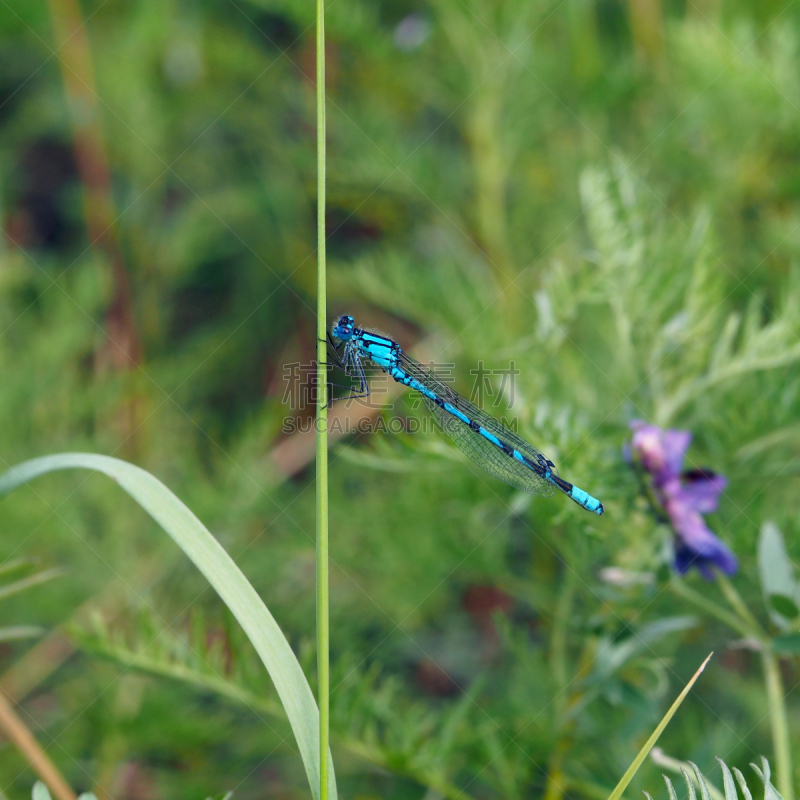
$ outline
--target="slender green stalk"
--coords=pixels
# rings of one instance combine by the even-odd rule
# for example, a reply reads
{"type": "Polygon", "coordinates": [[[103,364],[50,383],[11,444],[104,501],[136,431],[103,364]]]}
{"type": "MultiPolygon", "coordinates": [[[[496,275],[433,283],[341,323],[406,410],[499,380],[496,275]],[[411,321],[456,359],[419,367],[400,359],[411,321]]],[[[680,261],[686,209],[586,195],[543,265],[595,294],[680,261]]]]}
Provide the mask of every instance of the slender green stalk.
{"type": "Polygon", "coordinates": [[[762,660],[769,717],[773,742],[777,788],[785,800],[794,800],[792,756],[785,693],[777,657],[771,648],[769,637],[730,581],[723,575],[718,575],[718,582],[726,598],[741,619],[752,628],[753,635],[762,642],[762,660]]]}
{"type": "Polygon", "coordinates": [[[761,625],[758,621],[733,585],[723,573],[717,571],[716,576],[717,582],[721,589],[726,599],[740,618],[750,630],[750,634],[762,641],[768,641],[768,636],[761,625]]]}
{"type": "Polygon", "coordinates": [[[760,645],[771,730],[773,742],[777,787],[785,800],[794,800],[794,789],[792,781],[792,756],[784,687],[777,658],[771,647],[770,638],[733,585],[723,574],[717,573],[717,582],[722,592],[735,614],[719,608],[716,604],[690,589],[683,582],[673,581],[669,586],[675,593],[708,612],[739,633],[758,641],[760,645]]]}
{"type": "Polygon", "coordinates": [[[701,610],[717,619],[743,637],[753,636],[754,632],[751,627],[742,622],[739,617],[720,607],[713,601],[691,588],[681,579],[673,578],[668,585],[669,590],[681,598],[691,603],[701,610]]]}
{"type": "Polygon", "coordinates": [[[326,246],[325,214],[326,180],[325,57],[324,0],[317,0],[316,73],[317,147],[318,172],[317,223],[318,255],[317,300],[317,387],[318,393],[316,455],[316,553],[317,575],[316,588],[319,722],[320,760],[320,800],[328,800],[329,754],[329,699],[330,685],[329,662],[329,610],[328,606],[329,584],[328,545],[328,440],[326,339],[327,327],[326,294],[326,246]]]}
{"type": "Polygon", "coordinates": [[[766,648],[762,652],[768,707],[773,741],[777,788],[785,800],[794,800],[794,790],[792,778],[792,755],[784,689],[778,659],[772,651],[766,648]]]}

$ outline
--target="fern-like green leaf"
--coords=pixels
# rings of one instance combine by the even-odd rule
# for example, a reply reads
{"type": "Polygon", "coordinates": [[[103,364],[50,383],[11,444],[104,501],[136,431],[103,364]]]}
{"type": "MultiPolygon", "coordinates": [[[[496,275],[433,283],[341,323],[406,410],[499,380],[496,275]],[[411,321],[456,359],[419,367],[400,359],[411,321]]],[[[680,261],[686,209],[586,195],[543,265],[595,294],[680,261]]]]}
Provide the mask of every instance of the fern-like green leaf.
{"type": "MultiPolygon", "coordinates": [[[[753,800],[752,795],[741,772],[735,766],[732,771],[722,759],[717,758],[723,774],[724,800],[739,800],[736,783],[740,789],[742,800],[753,800]]],[[[695,780],[690,775],[686,768],[680,767],[686,785],[688,800],[696,800],[695,783],[699,788],[702,800],[712,800],[712,797],[723,796],[709,784],[696,764],[690,761],[695,780]]],[[[771,782],[771,774],[769,762],[762,755],[760,767],[750,764],[764,785],[764,800],[783,800],[782,796],[771,782]]],[[[678,796],[669,777],[663,775],[667,788],[669,800],[678,800],[678,796]]],[[[645,792],[647,798],[651,796],[645,792]]]]}
{"type": "Polygon", "coordinates": [[[694,783],[691,778],[688,772],[685,768],[681,768],[681,772],[683,776],[687,789],[687,793],[690,800],[696,800],[696,795],[694,783]]]}
{"type": "Polygon", "coordinates": [[[695,762],[689,762],[695,774],[697,781],[697,783],[700,789],[702,800],[711,800],[709,789],[706,781],[699,768],[695,762]]]}
{"type": "Polygon", "coordinates": [[[756,773],[764,785],[764,800],[783,800],[781,793],[775,788],[771,781],[771,772],[768,760],[763,755],[761,758],[761,768],[752,763],[750,765],[756,773]]]}
{"type": "Polygon", "coordinates": [[[742,794],[743,800],[752,800],[752,795],[747,784],[745,779],[741,771],[734,767],[733,771],[742,794]]]}
{"type": "Polygon", "coordinates": [[[669,797],[669,800],[678,800],[677,794],[673,785],[669,777],[665,775],[663,775],[664,780],[666,784],[669,797]]]}
{"type": "Polygon", "coordinates": [[[726,763],[721,759],[717,757],[717,760],[722,770],[723,776],[723,784],[725,795],[725,800],[737,800],[736,786],[731,772],[726,763]]]}

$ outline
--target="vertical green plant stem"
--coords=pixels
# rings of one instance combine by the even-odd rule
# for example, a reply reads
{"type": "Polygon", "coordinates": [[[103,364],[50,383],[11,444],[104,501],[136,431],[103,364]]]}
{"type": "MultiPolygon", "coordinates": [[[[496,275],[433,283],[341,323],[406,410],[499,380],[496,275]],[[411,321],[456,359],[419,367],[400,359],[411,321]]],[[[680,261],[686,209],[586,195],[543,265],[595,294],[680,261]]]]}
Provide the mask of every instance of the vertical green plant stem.
{"type": "Polygon", "coordinates": [[[765,647],[762,651],[762,659],[764,671],[769,714],[773,741],[777,788],[785,800],[794,800],[794,789],[792,779],[792,756],[788,721],[785,702],[785,693],[778,660],[775,653],[765,647]]]}
{"type": "Polygon", "coordinates": [[[772,650],[769,636],[752,613],[731,582],[724,575],[717,573],[717,581],[724,595],[737,615],[750,630],[750,635],[760,641],[769,716],[773,741],[777,788],[785,800],[794,800],[794,794],[791,746],[784,688],[777,656],[772,650]]]}
{"type": "Polygon", "coordinates": [[[673,580],[669,586],[673,592],[714,616],[739,634],[756,640],[760,645],[773,744],[777,787],[785,800],[794,800],[794,789],[792,781],[792,760],[790,736],[784,689],[778,658],[772,650],[770,638],[733,585],[724,574],[717,572],[717,582],[723,594],[735,613],[730,613],[688,587],[681,581],[673,580]]]}
{"type": "Polygon", "coordinates": [[[751,634],[760,640],[764,641],[768,639],[767,634],[737,591],[733,585],[723,573],[717,570],[716,575],[717,582],[723,594],[730,605],[739,617],[747,626],[750,630],[751,634]]]}
{"type": "Polygon", "coordinates": [[[325,236],[326,161],[325,55],[324,0],[317,0],[316,67],[317,156],[318,164],[317,230],[318,244],[317,310],[317,388],[318,392],[316,454],[316,555],[317,575],[316,586],[319,724],[320,758],[320,800],[328,800],[329,753],[329,609],[328,605],[329,583],[328,560],[328,441],[326,335],[327,329],[326,290],[326,246],[325,236]]]}

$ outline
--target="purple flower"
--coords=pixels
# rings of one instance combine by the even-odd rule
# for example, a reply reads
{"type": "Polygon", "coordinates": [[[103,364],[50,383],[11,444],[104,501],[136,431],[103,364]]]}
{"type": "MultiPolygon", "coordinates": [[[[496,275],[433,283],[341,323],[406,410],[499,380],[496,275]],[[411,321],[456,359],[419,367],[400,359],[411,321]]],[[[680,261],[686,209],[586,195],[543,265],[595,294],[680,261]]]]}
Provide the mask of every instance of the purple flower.
{"type": "Polygon", "coordinates": [[[630,427],[634,432],[632,440],[632,450],[646,471],[652,475],[656,485],[660,486],[680,475],[685,453],[693,437],[689,431],[671,430],[665,431],[658,427],[639,420],[635,420],[630,423],[630,427]]]}
{"type": "Polygon", "coordinates": [[[629,423],[633,433],[631,445],[632,454],[644,470],[651,475],[654,492],[676,534],[675,551],[675,567],[682,574],[694,566],[708,579],[713,579],[713,566],[730,575],[736,572],[738,565],[735,555],[706,525],[702,515],[716,510],[719,498],[728,483],[725,477],[706,469],[682,470],[684,458],[692,437],[691,431],[665,430],[637,419],[629,423]]]}

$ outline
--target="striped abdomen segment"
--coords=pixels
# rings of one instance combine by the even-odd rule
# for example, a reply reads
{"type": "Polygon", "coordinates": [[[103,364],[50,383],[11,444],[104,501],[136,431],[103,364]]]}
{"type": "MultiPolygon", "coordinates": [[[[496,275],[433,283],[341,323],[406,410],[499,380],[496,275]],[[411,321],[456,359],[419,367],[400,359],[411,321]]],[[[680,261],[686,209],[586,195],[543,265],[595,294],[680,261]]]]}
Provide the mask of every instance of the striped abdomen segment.
{"type": "Polygon", "coordinates": [[[500,450],[510,457],[524,464],[537,474],[555,483],[549,469],[532,461],[520,452],[503,441],[463,413],[463,412],[412,377],[401,368],[394,366],[389,369],[390,375],[397,381],[416,390],[467,426],[477,434],[482,436],[500,450]]]}
{"type": "Polygon", "coordinates": [[[591,511],[599,515],[603,515],[604,509],[602,503],[578,487],[556,476],[551,476],[549,479],[571,499],[587,510],[591,511]]]}
{"type": "Polygon", "coordinates": [[[398,366],[394,358],[390,358],[386,364],[381,364],[395,380],[419,392],[443,410],[471,429],[476,434],[482,437],[507,456],[523,464],[535,474],[549,482],[586,510],[602,516],[603,510],[602,503],[581,489],[553,474],[550,468],[550,462],[537,463],[485,428],[447,400],[443,398],[407,373],[402,367],[398,366]]]}

